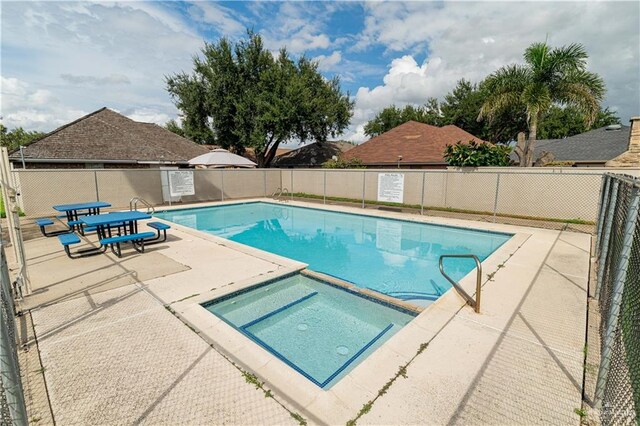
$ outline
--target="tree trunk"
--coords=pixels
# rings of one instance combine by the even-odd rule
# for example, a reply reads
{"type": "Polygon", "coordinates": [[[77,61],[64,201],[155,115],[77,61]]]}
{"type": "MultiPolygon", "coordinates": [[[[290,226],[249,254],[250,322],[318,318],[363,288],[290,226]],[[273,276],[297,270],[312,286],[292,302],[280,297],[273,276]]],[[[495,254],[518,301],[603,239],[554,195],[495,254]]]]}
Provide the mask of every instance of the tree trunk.
{"type": "Polygon", "coordinates": [[[258,168],[265,168],[265,154],[263,153],[259,153],[254,151],[257,165],[258,168]]]}
{"type": "Polygon", "coordinates": [[[521,166],[526,167],[532,167],[534,160],[534,150],[537,137],[538,114],[532,114],[530,123],[528,139],[525,148],[525,161],[521,163],[521,166]]]}
{"type": "Polygon", "coordinates": [[[280,142],[279,140],[276,140],[273,144],[267,151],[265,155],[265,167],[270,167],[272,161],[275,157],[276,152],[280,142]]]}
{"type": "Polygon", "coordinates": [[[517,155],[518,159],[518,166],[524,166],[525,160],[525,154],[526,138],[524,132],[519,132],[517,135],[517,141],[516,145],[512,151],[517,155]]]}

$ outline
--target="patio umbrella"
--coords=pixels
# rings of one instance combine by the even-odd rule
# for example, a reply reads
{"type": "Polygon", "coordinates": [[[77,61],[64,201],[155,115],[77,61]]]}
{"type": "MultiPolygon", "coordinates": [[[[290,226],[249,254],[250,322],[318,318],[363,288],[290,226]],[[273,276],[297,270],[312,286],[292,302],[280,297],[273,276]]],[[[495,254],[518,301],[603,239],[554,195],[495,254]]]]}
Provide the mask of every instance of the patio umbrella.
{"type": "Polygon", "coordinates": [[[224,149],[213,149],[211,152],[201,155],[189,160],[189,164],[193,166],[199,166],[197,165],[212,167],[236,167],[251,168],[256,166],[256,164],[250,160],[241,156],[232,153],[224,149]]]}

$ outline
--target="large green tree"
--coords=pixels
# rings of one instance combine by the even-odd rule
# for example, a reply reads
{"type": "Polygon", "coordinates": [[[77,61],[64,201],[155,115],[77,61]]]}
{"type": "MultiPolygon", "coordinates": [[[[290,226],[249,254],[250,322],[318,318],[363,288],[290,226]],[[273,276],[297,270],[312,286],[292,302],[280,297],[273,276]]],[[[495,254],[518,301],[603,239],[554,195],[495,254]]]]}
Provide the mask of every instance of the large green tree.
{"type": "Polygon", "coordinates": [[[605,91],[605,85],[602,78],[586,69],[588,56],[583,46],[578,43],[553,49],[546,43],[533,43],[524,53],[525,64],[521,65],[516,64],[503,67],[488,76],[484,83],[484,87],[488,94],[481,107],[478,120],[486,117],[490,120],[505,109],[516,106],[524,106],[528,130],[528,136],[523,144],[519,144],[513,151],[519,156],[520,166],[531,166],[534,160],[533,155],[539,125],[543,117],[553,105],[572,106],[584,115],[585,125],[590,126],[596,120],[605,91]]]}
{"type": "Polygon", "coordinates": [[[10,151],[19,147],[19,146],[27,144],[45,135],[46,133],[35,131],[25,131],[21,126],[10,131],[2,124],[0,124],[0,146],[5,147],[10,151]]]}
{"type": "Polygon", "coordinates": [[[584,114],[579,110],[571,106],[564,108],[554,105],[544,114],[538,129],[538,139],[560,139],[586,132],[590,130],[595,129],[614,124],[621,124],[620,118],[612,111],[608,108],[602,109],[598,112],[595,120],[591,125],[587,125],[584,114]]]}
{"type": "Polygon", "coordinates": [[[426,104],[419,106],[407,105],[402,108],[392,105],[385,108],[381,111],[371,120],[364,125],[364,133],[370,137],[374,137],[402,124],[409,121],[415,121],[427,124],[439,126],[442,125],[442,117],[438,100],[434,98],[429,98],[426,104]]]}
{"type": "Polygon", "coordinates": [[[481,139],[493,142],[506,143],[516,138],[517,133],[526,129],[526,121],[519,113],[518,107],[513,107],[500,113],[490,122],[477,120],[478,113],[487,95],[481,83],[478,85],[462,78],[456,85],[444,98],[441,103],[435,98],[429,98],[425,105],[419,106],[408,105],[402,108],[392,105],[383,109],[371,120],[365,124],[364,130],[366,135],[372,137],[385,132],[399,125],[411,120],[437,126],[441,126],[453,124],[481,139]]]}
{"type": "Polygon", "coordinates": [[[318,71],[317,63],[304,57],[294,61],[283,48],[276,57],[265,48],[259,35],[249,32],[247,39],[232,43],[224,38],[216,43],[204,45],[201,57],[195,57],[193,73],[179,73],[166,78],[167,88],[181,114],[182,127],[173,122],[167,127],[199,143],[215,144],[241,152],[250,147],[254,150],[259,167],[268,167],[275,156],[278,145],[288,140],[304,141],[309,140],[324,141],[341,133],[349,125],[354,103],[341,91],[339,78],[325,79],[318,71]]]}

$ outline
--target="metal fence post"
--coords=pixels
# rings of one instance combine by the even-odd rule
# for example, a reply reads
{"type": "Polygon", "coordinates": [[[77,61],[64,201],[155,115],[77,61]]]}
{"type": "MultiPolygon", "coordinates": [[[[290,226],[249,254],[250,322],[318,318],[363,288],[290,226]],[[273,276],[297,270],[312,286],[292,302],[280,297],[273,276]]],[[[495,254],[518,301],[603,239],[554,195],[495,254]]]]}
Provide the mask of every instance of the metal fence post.
{"type": "Polygon", "coordinates": [[[611,229],[613,225],[613,213],[616,206],[618,193],[619,181],[615,180],[613,184],[611,201],[607,209],[606,218],[606,222],[604,225],[604,235],[602,243],[602,248],[597,261],[598,267],[596,283],[595,298],[599,299],[606,261],[608,256],[609,242],[611,234],[611,229]]]}
{"type": "Polygon", "coordinates": [[[496,223],[496,219],[498,202],[499,196],[500,180],[501,174],[497,173],[496,187],[495,192],[494,208],[493,217],[493,223],[496,223]]]}
{"type": "Polygon", "coordinates": [[[420,201],[421,207],[421,209],[420,214],[423,215],[424,207],[424,198],[425,186],[426,176],[426,172],[423,172],[422,184],[421,199],[421,203],[420,201]]]}
{"type": "Polygon", "coordinates": [[[264,197],[267,197],[267,173],[266,169],[264,170],[263,171],[263,175],[264,193],[264,197]]]}
{"type": "Polygon", "coordinates": [[[224,201],[224,169],[221,169],[221,201],[224,201]]]}
{"type": "Polygon", "coordinates": [[[167,197],[168,195],[169,206],[172,206],[172,199],[171,190],[170,179],[169,170],[165,170],[167,186],[167,197]]]}
{"type": "Polygon", "coordinates": [[[366,182],[366,171],[363,171],[363,175],[362,194],[362,207],[364,210],[365,206],[365,192],[366,186],[365,188],[366,182]]]}
{"type": "Polygon", "coordinates": [[[612,179],[606,174],[602,176],[603,180],[601,190],[600,204],[598,210],[597,222],[596,237],[595,252],[595,256],[598,257],[601,248],[600,245],[602,238],[602,229],[604,221],[605,206],[608,199],[612,179]]]}
{"type": "Polygon", "coordinates": [[[323,172],[323,204],[326,204],[326,178],[327,172],[325,169],[323,172]]]}
{"type": "Polygon", "coordinates": [[[597,410],[602,407],[603,398],[611,363],[611,359],[616,329],[621,308],[624,287],[627,275],[635,231],[638,220],[638,214],[640,206],[640,188],[633,186],[631,194],[631,202],[627,210],[626,222],[624,228],[624,234],[619,263],[617,266],[615,280],[613,285],[611,306],[606,325],[603,348],[596,386],[594,406],[597,410]]]}
{"type": "Polygon", "coordinates": [[[94,178],[96,197],[96,201],[100,201],[99,195],[99,191],[97,175],[97,170],[94,170],[94,178]]]}

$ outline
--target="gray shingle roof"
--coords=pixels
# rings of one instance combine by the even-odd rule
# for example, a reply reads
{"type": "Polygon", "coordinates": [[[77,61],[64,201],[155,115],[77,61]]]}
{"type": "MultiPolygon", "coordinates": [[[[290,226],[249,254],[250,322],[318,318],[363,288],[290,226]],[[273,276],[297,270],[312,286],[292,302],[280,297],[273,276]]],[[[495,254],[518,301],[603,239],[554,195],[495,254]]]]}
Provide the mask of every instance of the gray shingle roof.
{"type": "MultiPolygon", "coordinates": [[[[23,150],[25,160],[69,160],[69,162],[86,160],[93,161],[113,161],[134,163],[147,162],[185,163],[190,159],[209,151],[208,149],[155,124],[137,122],[107,108],[103,108],[53,131],[40,139],[26,145],[23,150]]],[[[13,151],[10,156],[10,160],[17,161],[21,159],[19,151],[13,151]]]]}
{"type": "Polygon", "coordinates": [[[345,142],[337,141],[327,141],[325,142],[316,142],[282,154],[275,158],[273,163],[274,167],[318,167],[325,162],[329,160],[334,156],[338,156],[354,147],[354,145],[345,142]]]}
{"type": "Polygon", "coordinates": [[[550,152],[554,154],[554,161],[589,162],[605,162],[618,156],[627,150],[629,142],[630,127],[622,125],[618,130],[609,130],[604,127],[562,139],[556,139],[540,140],[536,142],[534,158],[537,159],[541,156],[542,152],[550,152]]]}

